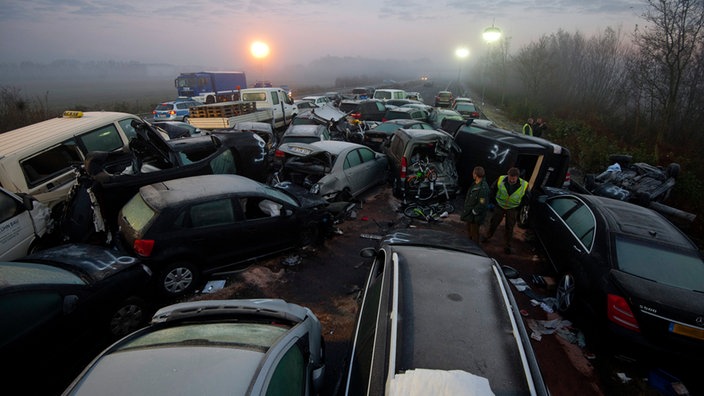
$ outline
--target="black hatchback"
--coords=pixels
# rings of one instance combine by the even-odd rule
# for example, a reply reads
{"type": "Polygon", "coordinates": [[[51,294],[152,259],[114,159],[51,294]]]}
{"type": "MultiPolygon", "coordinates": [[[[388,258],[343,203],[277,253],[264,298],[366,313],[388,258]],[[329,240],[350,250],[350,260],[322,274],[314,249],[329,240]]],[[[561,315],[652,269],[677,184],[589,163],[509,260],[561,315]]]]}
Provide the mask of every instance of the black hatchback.
{"type": "Polygon", "coordinates": [[[223,271],[252,260],[316,242],[326,234],[331,223],[326,200],[307,192],[293,193],[281,187],[272,187],[238,175],[204,175],[160,182],[145,186],[121,209],[118,219],[120,243],[154,270],[158,290],[168,296],[176,296],[194,291],[203,275],[223,271]]]}

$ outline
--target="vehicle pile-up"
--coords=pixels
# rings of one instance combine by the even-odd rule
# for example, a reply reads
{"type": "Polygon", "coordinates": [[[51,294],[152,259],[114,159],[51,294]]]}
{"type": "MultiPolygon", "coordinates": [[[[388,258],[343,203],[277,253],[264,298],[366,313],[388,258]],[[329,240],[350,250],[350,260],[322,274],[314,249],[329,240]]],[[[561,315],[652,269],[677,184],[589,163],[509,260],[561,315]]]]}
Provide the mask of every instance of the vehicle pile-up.
{"type": "MultiPolygon", "coordinates": [[[[257,393],[298,387],[308,395],[319,391],[325,366],[320,322],[309,309],[277,300],[237,300],[192,302],[163,307],[149,322],[149,299],[178,299],[195,292],[211,274],[245,267],[254,260],[329,239],[361,194],[375,186],[388,183],[402,204],[451,201],[468,189],[474,166],[483,166],[490,184],[515,166],[529,185],[531,199],[520,209],[519,224],[533,229],[558,274],[557,307],[563,314],[579,309],[599,327],[615,336],[686,357],[704,356],[704,262],[696,245],[668,220],[642,203],[663,202],[669,195],[680,168],[674,164],[664,170],[644,164],[624,163],[590,179],[576,192],[564,188],[569,166],[569,150],[546,140],[500,129],[482,118],[481,110],[470,100],[441,90],[430,107],[417,94],[395,89],[356,88],[349,97],[333,92],[292,101],[281,88],[262,87],[241,92],[256,102],[258,111],[270,107],[268,120],[227,112],[223,103],[203,104],[167,102],[158,105],[153,122],[125,113],[76,112],[0,135],[0,300],[2,354],[19,362],[13,372],[19,376],[34,360],[46,345],[65,345],[65,354],[82,334],[106,331],[112,338],[131,334],[102,353],[71,385],[66,394],[98,393],[107,386],[125,389],[124,393],[219,393],[224,390],[257,393]],[[217,367],[222,352],[245,362],[223,376],[211,372],[185,377],[173,374],[200,369],[191,359],[194,350],[205,347],[223,350],[201,355],[217,367]],[[203,122],[209,111],[192,116],[201,105],[214,109],[218,123],[203,122]],[[165,381],[152,382],[155,364],[165,381]]],[[[374,259],[359,316],[369,327],[357,327],[345,394],[379,394],[414,383],[455,382],[498,392],[548,394],[502,268],[476,245],[441,233],[425,234],[410,231],[383,239],[377,249],[366,253],[374,259]],[[447,338],[438,359],[432,324],[449,320],[469,322],[455,327],[463,331],[485,324],[470,337],[492,336],[491,351],[447,338]],[[437,287],[447,296],[473,295],[454,299],[468,306],[453,312],[474,312],[473,303],[487,302],[482,318],[444,317],[438,312],[437,287]],[[413,278],[423,279],[431,261],[438,284],[413,284],[413,278]],[[438,377],[434,370],[463,370],[471,376],[438,377]],[[411,356],[401,349],[412,344],[420,351],[411,356]],[[374,362],[388,362],[389,371],[377,370],[374,362]],[[499,323],[486,324],[488,309],[499,323]],[[427,247],[444,250],[433,257],[427,247]],[[517,337],[502,337],[508,327],[517,337]],[[403,321],[404,313],[415,322],[403,321]]]]}

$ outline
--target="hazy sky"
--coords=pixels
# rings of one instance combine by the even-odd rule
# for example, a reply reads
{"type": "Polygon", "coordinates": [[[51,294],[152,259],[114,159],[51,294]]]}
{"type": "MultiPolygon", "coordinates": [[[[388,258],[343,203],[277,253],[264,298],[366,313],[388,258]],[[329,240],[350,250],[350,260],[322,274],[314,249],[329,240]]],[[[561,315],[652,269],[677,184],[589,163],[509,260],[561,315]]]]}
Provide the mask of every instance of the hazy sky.
{"type": "Polygon", "coordinates": [[[30,61],[44,63],[59,59],[135,61],[148,63],[163,62],[178,65],[202,64],[234,69],[253,67],[249,46],[253,40],[264,40],[272,47],[267,63],[306,64],[312,60],[326,56],[355,56],[384,59],[409,59],[428,58],[442,62],[455,62],[454,51],[461,44],[477,55],[486,47],[481,38],[482,31],[493,23],[511,38],[511,52],[545,34],[555,33],[560,28],[571,33],[579,31],[588,36],[610,26],[630,33],[644,11],[643,0],[544,0],[540,1],[500,0],[491,1],[449,0],[198,0],[149,1],[139,0],[3,0],[0,4],[0,62],[30,61]]]}

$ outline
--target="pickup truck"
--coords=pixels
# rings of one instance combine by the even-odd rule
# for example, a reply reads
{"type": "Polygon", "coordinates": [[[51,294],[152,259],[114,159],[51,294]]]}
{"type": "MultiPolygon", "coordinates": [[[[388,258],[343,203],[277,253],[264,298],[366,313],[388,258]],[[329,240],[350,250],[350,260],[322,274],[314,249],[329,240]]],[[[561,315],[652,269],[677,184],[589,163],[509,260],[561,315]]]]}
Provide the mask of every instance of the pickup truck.
{"type": "Polygon", "coordinates": [[[236,124],[244,122],[263,122],[270,123],[274,129],[281,129],[287,126],[293,117],[297,116],[297,109],[292,100],[285,90],[278,88],[263,87],[265,88],[257,88],[241,89],[240,94],[241,101],[225,102],[192,107],[188,121],[191,125],[205,130],[234,128],[236,124]]]}

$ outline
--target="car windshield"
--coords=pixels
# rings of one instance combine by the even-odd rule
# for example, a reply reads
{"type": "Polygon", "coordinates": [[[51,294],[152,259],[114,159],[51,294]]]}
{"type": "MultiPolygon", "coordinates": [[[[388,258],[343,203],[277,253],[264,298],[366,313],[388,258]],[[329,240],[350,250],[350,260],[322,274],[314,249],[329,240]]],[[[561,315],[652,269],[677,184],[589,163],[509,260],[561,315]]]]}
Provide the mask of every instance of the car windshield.
{"type": "Polygon", "coordinates": [[[378,125],[369,131],[393,132],[397,131],[396,130],[401,128],[401,125],[392,123],[383,123],[378,125]]]}
{"type": "Polygon", "coordinates": [[[320,139],[320,138],[316,136],[309,136],[311,137],[303,136],[289,136],[287,137],[283,137],[281,143],[313,143],[321,140],[320,139]]]}
{"type": "Polygon", "coordinates": [[[688,290],[704,292],[704,261],[697,255],[671,249],[665,246],[642,242],[622,237],[616,237],[616,245],[617,265],[620,270],[633,275],[664,284],[688,290]]]}
{"type": "Polygon", "coordinates": [[[185,345],[231,345],[238,348],[248,347],[264,351],[274,344],[278,338],[288,330],[287,326],[252,323],[212,323],[210,324],[195,324],[162,329],[147,334],[121,346],[120,350],[139,348],[149,348],[180,344],[185,345]]]}
{"type": "Polygon", "coordinates": [[[455,110],[460,111],[471,111],[469,112],[475,111],[475,108],[473,104],[467,103],[459,103],[455,105],[455,110]]]}

